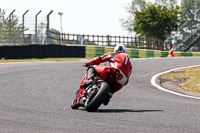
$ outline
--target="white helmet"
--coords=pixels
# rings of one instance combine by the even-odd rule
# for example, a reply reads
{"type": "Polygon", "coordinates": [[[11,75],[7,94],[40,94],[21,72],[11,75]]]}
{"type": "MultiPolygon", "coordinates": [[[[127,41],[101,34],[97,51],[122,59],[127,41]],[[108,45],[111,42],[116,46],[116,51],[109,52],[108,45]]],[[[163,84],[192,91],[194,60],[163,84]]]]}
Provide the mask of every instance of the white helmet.
{"type": "Polygon", "coordinates": [[[122,52],[127,53],[127,49],[126,48],[123,44],[118,44],[120,45],[116,45],[114,49],[114,52],[122,52]]]}

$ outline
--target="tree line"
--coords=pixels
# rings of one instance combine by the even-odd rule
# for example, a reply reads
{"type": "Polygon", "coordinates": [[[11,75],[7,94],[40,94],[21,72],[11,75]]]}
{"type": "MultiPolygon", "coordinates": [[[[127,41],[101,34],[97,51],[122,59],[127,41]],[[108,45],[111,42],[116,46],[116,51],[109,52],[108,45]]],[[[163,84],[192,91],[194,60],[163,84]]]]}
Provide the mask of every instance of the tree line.
{"type": "MultiPolygon", "coordinates": [[[[155,0],[154,4],[145,0],[132,0],[132,2],[130,3],[126,9],[130,16],[121,20],[122,24],[122,26],[126,28],[127,31],[131,32],[135,32],[137,36],[144,37],[142,36],[155,38],[161,40],[165,40],[169,37],[171,36],[172,32],[177,31],[179,27],[185,23],[188,19],[200,20],[200,0],[181,0],[181,4],[179,5],[177,4],[177,0],[155,0]]],[[[9,17],[5,17],[5,11],[1,9],[0,10],[0,42],[5,42],[9,40],[9,37],[14,39],[19,36],[21,36],[24,31],[28,30],[28,28],[23,27],[21,26],[23,25],[18,23],[18,18],[16,15],[12,15],[10,20],[9,17]],[[12,31],[13,32],[9,33],[10,29],[10,25],[12,27],[12,31]]],[[[57,33],[61,33],[57,30],[52,28],[52,29],[49,30],[57,33]]],[[[45,29],[44,25],[43,27],[42,25],[41,31],[45,29]]],[[[39,29],[38,34],[40,33],[39,29]]]]}
{"type": "Polygon", "coordinates": [[[200,1],[198,0],[182,0],[180,6],[178,5],[176,0],[155,0],[155,3],[151,3],[146,1],[147,0],[132,0],[132,2],[128,5],[127,10],[128,14],[129,12],[129,17],[121,20],[122,22],[122,26],[126,28],[129,32],[135,32],[139,36],[143,36],[156,38],[164,41],[165,40],[169,37],[170,37],[173,31],[175,31],[188,20],[190,19],[199,20],[200,16],[200,1]]]}

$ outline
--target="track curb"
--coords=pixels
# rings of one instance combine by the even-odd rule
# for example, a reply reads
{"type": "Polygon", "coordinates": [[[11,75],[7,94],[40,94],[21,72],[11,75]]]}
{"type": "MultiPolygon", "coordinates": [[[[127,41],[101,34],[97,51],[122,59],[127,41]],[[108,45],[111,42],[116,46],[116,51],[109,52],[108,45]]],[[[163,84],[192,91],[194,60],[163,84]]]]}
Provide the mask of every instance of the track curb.
{"type": "Polygon", "coordinates": [[[171,72],[172,71],[185,68],[198,67],[200,66],[200,65],[192,65],[194,66],[189,66],[176,68],[172,69],[159,73],[155,75],[151,78],[151,83],[152,85],[160,90],[170,93],[176,95],[189,98],[196,99],[200,100],[200,97],[196,97],[194,96],[188,95],[173,91],[169,90],[166,88],[164,88],[160,86],[156,83],[156,80],[160,75],[171,72]]]}

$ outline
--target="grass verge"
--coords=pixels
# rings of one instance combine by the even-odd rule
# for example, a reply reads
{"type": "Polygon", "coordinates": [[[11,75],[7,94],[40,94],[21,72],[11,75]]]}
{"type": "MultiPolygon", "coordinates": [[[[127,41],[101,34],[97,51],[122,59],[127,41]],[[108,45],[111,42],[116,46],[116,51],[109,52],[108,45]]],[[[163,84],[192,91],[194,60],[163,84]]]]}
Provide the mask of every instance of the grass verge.
{"type": "Polygon", "coordinates": [[[176,70],[177,71],[172,71],[172,72],[161,75],[160,79],[162,80],[160,81],[167,82],[165,81],[170,81],[174,82],[182,88],[186,90],[187,90],[200,93],[200,67],[193,67],[191,68],[187,68],[176,70]]]}
{"type": "Polygon", "coordinates": [[[44,61],[77,61],[86,60],[86,58],[43,58],[39,59],[37,58],[33,58],[31,59],[15,59],[17,60],[11,59],[2,59],[1,58],[0,63],[4,63],[19,62],[29,62],[44,61]]]}

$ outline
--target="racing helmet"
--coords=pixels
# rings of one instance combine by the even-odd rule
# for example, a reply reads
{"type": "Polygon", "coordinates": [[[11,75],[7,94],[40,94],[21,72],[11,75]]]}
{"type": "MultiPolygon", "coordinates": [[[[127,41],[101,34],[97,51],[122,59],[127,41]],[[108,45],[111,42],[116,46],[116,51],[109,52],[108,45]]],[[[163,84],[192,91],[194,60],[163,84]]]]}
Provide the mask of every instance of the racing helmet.
{"type": "Polygon", "coordinates": [[[127,49],[126,48],[123,44],[118,44],[120,45],[116,45],[114,49],[114,52],[122,52],[127,53],[127,49]]]}

